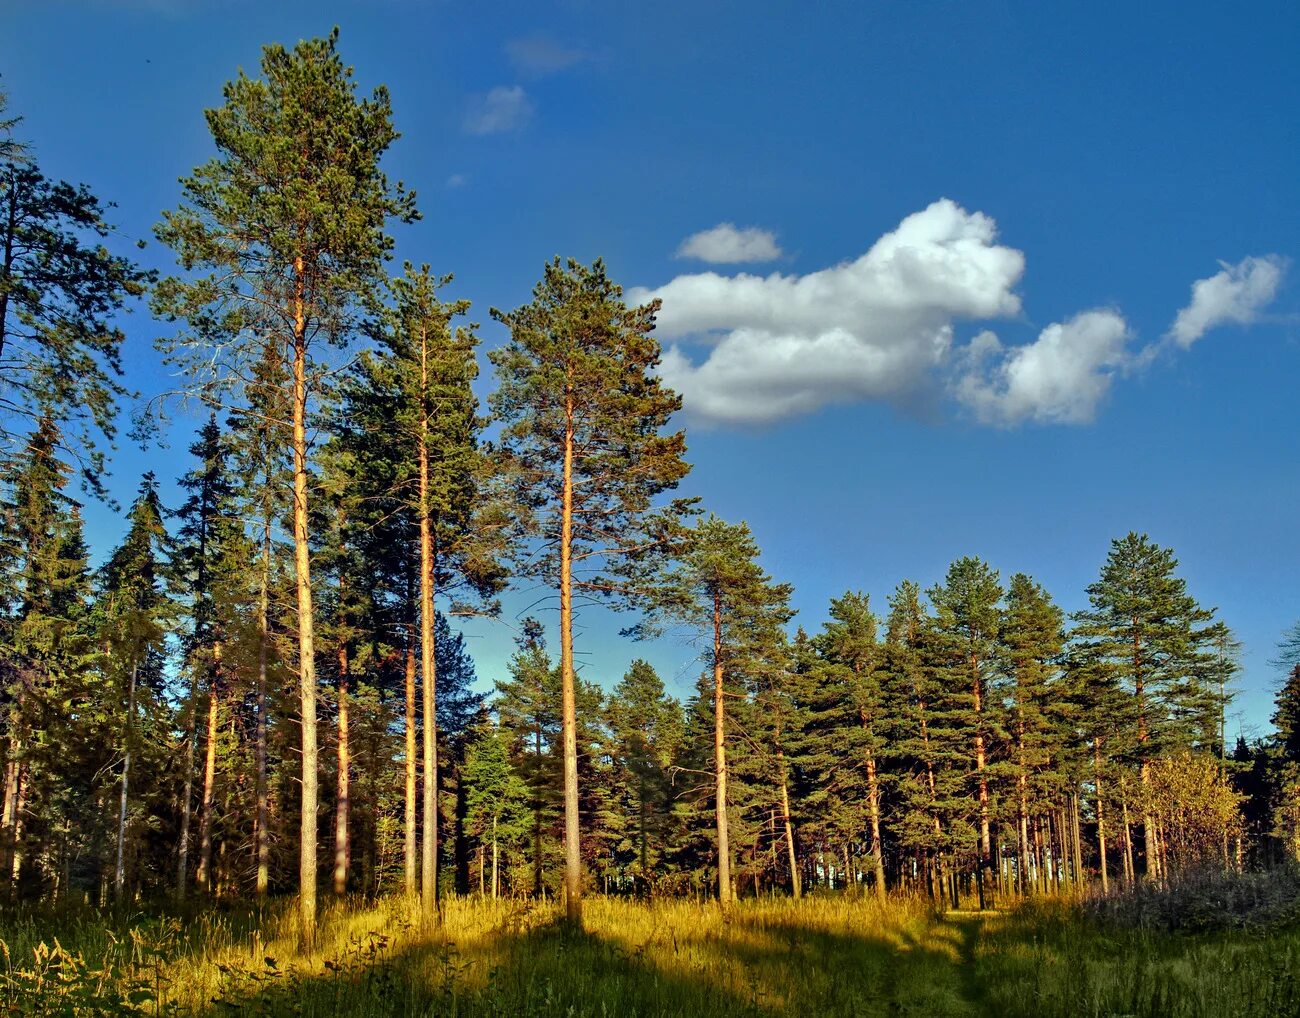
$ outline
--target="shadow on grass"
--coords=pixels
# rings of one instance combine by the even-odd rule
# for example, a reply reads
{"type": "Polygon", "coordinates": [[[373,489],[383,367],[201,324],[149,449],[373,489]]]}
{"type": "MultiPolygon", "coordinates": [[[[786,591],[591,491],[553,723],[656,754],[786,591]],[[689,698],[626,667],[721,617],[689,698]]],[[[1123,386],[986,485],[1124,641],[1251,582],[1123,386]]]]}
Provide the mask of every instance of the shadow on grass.
{"type": "Polygon", "coordinates": [[[440,1015],[563,1016],[601,1018],[620,1016],[782,1015],[831,1016],[967,1016],[985,1013],[966,993],[962,927],[923,919],[902,926],[845,933],[791,917],[778,921],[740,909],[727,920],[688,927],[662,925],[638,943],[632,931],[616,929],[605,935],[573,931],[554,922],[516,933],[501,930],[463,945],[432,938],[343,960],[323,975],[268,968],[227,971],[221,998],[203,1013],[319,1016],[440,1015]]]}

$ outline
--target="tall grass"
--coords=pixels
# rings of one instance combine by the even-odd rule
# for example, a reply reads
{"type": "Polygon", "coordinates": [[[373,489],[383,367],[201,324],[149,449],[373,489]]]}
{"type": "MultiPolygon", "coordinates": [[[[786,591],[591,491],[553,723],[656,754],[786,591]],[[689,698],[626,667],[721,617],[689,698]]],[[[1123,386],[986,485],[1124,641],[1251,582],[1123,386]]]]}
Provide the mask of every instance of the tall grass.
{"type": "Polygon", "coordinates": [[[137,916],[106,924],[94,915],[14,918],[0,925],[0,1013],[43,1015],[187,1014],[411,1016],[544,1015],[602,1018],[621,1016],[801,1015],[1038,1016],[1110,1015],[1249,1018],[1299,1013],[1300,932],[1288,926],[1265,934],[1237,931],[1192,935],[1102,923],[1071,903],[1045,903],[1002,913],[935,913],[919,902],[817,897],[798,903],[786,900],[745,901],[724,915],[715,904],[589,899],[584,933],[566,932],[552,904],[450,898],[438,929],[420,929],[415,904],[399,898],[335,904],[323,913],[313,953],[299,954],[292,907],[253,912],[204,913],[184,923],[137,916]]]}

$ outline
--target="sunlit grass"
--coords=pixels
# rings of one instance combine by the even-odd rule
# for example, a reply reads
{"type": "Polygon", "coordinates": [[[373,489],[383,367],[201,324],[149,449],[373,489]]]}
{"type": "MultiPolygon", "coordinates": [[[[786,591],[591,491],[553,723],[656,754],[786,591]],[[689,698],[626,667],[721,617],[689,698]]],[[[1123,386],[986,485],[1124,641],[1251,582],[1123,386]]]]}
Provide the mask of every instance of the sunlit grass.
{"type": "Polygon", "coordinates": [[[800,902],[778,899],[742,902],[725,914],[713,903],[682,901],[643,903],[595,897],[587,901],[583,933],[566,931],[553,904],[452,898],[445,902],[440,926],[422,929],[415,903],[402,898],[332,904],[323,911],[313,952],[301,954],[291,902],[257,912],[209,912],[185,923],[132,916],[109,924],[92,915],[11,919],[0,926],[8,954],[0,980],[0,1014],[95,1014],[434,1015],[570,1015],[576,1018],[645,1015],[1003,1015],[1266,1016],[1297,1013],[1300,932],[1186,936],[1098,925],[1067,903],[1046,903],[1003,913],[936,913],[921,903],[816,897],[800,902]]]}

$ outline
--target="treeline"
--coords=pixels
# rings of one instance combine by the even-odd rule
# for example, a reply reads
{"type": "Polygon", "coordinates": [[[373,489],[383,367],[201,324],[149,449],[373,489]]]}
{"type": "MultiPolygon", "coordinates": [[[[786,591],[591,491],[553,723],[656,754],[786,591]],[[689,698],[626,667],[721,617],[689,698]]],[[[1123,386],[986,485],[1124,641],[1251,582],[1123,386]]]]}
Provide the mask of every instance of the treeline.
{"type": "Polygon", "coordinates": [[[1199,865],[1238,866],[1291,816],[1276,798],[1300,758],[1284,707],[1281,742],[1226,755],[1224,719],[1236,662],[1229,630],[1188,594],[1171,552],[1134,533],[1114,542],[1084,611],[1070,620],[1030,576],[1002,577],[978,558],[959,559],[933,588],[902,582],[883,607],[852,591],[835,600],[821,631],[791,633],[790,588],[765,573],[751,533],[674,494],[687,472],[685,434],[670,427],[681,400],[659,380],[654,304],[630,307],[602,264],[554,260],[523,307],[492,313],[509,338],[489,355],[496,383],[486,408],[474,396],[480,361],[468,303],[439,297],[450,278],[413,265],[389,277],[390,226],[419,218],[414,193],[384,177],[379,160],[396,137],[386,90],[359,97],[333,37],[265,50],[259,78],[240,75],[206,116],[217,154],[182,180],[180,202],[156,228],[180,270],[162,278],[105,249],[104,208],[87,189],[45,179],[7,121],[0,167],[0,403],[6,448],[0,471],[0,721],[4,755],[0,887],[8,900],[122,902],[160,895],[238,898],[297,892],[305,941],[313,937],[318,883],[338,893],[406,890],[435,918],[440,890],[562,895],[575,922],[585,887],[620,894],[801,892],[815,886],[979,897],[1168,877],[1199,865]],[[119,312],[146,293],[186,397],[209,408],[182,477],[183,503],[164,507],[154,473],[142,478],[122,545],[92,569],[76,494],[102,497],[103,443],[113,439],[122,397],[119,312]],[[705,666],[695,696],[680,704],[641,660],[607,692],[575,671],[574,606],[594,601],[637,612],[629,638],[676,628],[696,632],[705,666]],[[463,643],[441,612],[497,614],[500,592],[521,579],[551,590],[559,603],[558,647],[547,647],[536,621],[523,623],[509,672],[484,696],[463,643]],[[1258,808],[1241,813],[1243,774],[1258,808]]]}

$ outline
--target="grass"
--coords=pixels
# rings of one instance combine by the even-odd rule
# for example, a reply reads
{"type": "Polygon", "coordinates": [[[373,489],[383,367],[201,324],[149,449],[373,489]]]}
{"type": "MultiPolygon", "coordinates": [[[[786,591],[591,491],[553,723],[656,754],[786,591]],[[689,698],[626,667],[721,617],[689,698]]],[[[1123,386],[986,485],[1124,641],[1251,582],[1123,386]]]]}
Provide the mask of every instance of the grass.
{"type": "Polygon", "coordinates": [[[676,1015],[923,1016],[1145,1016],[1261,1018],[1300,1012],[1300,929],[1188,934],[1099,922],[1068,903],[1043,903],[1001,913],[934,913],[920,904],[821,897],[799,903],[783,900],[745,901],[724,916],[713,904],[590,899],[583,933],[565,932],[553,908],[528,901],[487,902],[464,898],[447,901],[441,929],[423,933],[412,921],[412,904],[399,898],[331,906],[323,916],[314,953],[296,952],[292,911],[206,913],[187,923],[134,916],[108,924],[93,915],[10,919],[0,924],[0,1014],[64,1015],[129,1014],[359,1016],[571,1016],[575,1018],[676,1015]]]}

